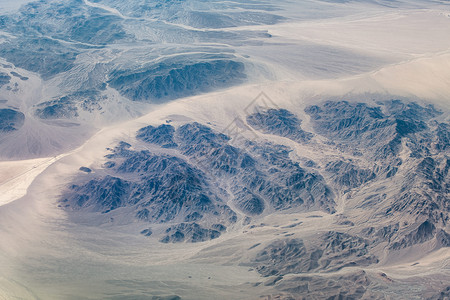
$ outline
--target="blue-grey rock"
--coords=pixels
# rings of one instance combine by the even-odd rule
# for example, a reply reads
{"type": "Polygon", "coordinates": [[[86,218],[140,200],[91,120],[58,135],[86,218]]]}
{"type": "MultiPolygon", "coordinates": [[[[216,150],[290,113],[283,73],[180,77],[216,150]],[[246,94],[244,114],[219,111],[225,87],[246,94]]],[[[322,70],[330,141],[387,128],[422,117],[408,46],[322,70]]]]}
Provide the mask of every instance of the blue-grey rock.
{"type": "Polygon", "coordinates": [[[276,209],[285,209],[302,207],[307,210],[313,207],[319,208],[329,212],[333,212],[333,196],[320,175],[306,172],[298,164],[290,161],[288,148],[270,144],[260,145],[249,143],[246,150],[229,145],[229,136],[214,131],[208,127],[195,122],[183,125],[176,129],[169,125],[163,125],[156,128],[148,127],[141,129],[138,133],[138,137],[156,145],[176,144],[179,151],[188,157],[210,176],[219,177],[236,182],[231,188],[235,199],[235,205],[248,215],[259,215],[265,210],[267,202],[276,209]]]}
{"type": "Polygon", "coordinates": [[[434,224],[430,221],[426,220],[417,227],[412,231],[399,239],[400,240],[394,243],[389,247],[394,250],[398,250],[404,248],[417,244],[420,244],[430,240],[434,237],[436,232],[436,228],[434,224]]]}
{"type": "Polygon", "coordinates": [[[444,123],[438,123],[437,127],[434,133],[435,134],[435,138],[434,147],[435,148],[439,151],[447,151],[450,147],[450,124],[444,123]]]}
{"type": "Polygon", "coordinates": [[[43,102],[37,105],[35,112],[35,115],[42,119],[71,119],[79,116],[79,110],[90,112],[102,110],[100,102],[106,98],[100,95],[99,90],[83,90],[85,91],[80,91],[58,98],[43,102]]]}
{"type": "Polygon", "coordinates": [[[136,101],[140,101],[159,102],[209,91],[213,89],[228,87],[235,84],[243,82],[246,77],[244,73],[245,68],[243,63],[227,59],[212,59],[190,64],[184,62],[150,65],[141,69],[119,70],[112,72],[109,76],[109,84],[116,89],[124,96],[136,101]]]}
{"type": "Polygon", "coordinates": [[[80,171],[87,173],[91,173],[92,171],[90,168],[82,166],[82,167],[79,168],[80,171]]]}
{"type": "Polygon", "coordinates": [[[72,106],[69,104],[52,104],[54,105],[50,105],[43,107],[45,108],[40,108],[36,109],[35,114],[37,116],[42,119],[69,119],[73,118],[78,117],[78,110],[76,107],[72,106]]]}
{"type": "Polygon", "coordinates": [[[21,128],[23,125],[25,121],[25,116],[22,112],[11,109],[0,109],[0,132],[4,132],[5,133],[15,131],[21,128]]]}
{"type": "Polygon", "coordinates": [[[148,229],[145,229],[140,232],[141,234],[147,237],[151,236],[153,232],[152,231],[149,227],[148,229]]]}
{"type": "Polygon", "coordinates": [[[94,8],[84,4],[82,1],[72,0],[62,2],[46,1],[38,1],[26,4],[15,14],[7,16],[6,24],[6,29],[15,33],[21,33],[26,36],[30,36],[37,35],[37,33],[57,39],[93,44],[103,45],[127,38],[129,35],[125,31],[122,25],[122,19],[106,11],[94,8]]]}
{"type": "Polygon", "coordinates": [[[288,138],[300,143],[304,143],[309,141],[313,136],[311,133],[306,132],[302,130],[301,125],[301,121],[292,113],[285,109],[268,109],[268,110],[255,113],[247,116],[247,123],[254,128],[263,132],[272,134],[288,138]]]}
{"type": "Polygon", "coordinates": [[[362,169],[353,164],[349,162],[341,161],[335,161],[327,164],[325,169],[332,174],[336,183],[340,186],[346,188],[355,188],[367,182],[376,178],[376,174],[372,170],[366,169],[362,169]]]}
{"type": "Polygon", "coordinates": [[[26,37],[0,44],[0,57],[2,57],[15,64],[15,66],[39,73],[44,79],[48,79],[57,74],[63,72],[70,70],[74,65],[75,60],[80,51],[72,47],[70,47],[50,38],[42,37],[26,37]]]}
{"type": "Polygon", "coordinates": [[[381,101],[381,105],[385,106],[390,115],[394,116],[399,119],[404,120],[409,120],[426,121],[431,119],[442,114],[443,113],[437,110],[431,103],[424,107],[414,102],[409,102],[407,103],[403,101],[399,100],[391,100],[382,102],[381,101]]]}
{"type": "Polygon", "coordinates": [[[282,276],[288,274],[296,274],[305,273],[316,270],[336,271],[348,266],[367,266],[378,262],[377,258],[369,253],[369,242],[364,239],[344,233],[331,231],[326,233],[321,234],[315,242],[310,244],[300,239],[286,239],[278,240],[268,245],[256,255],[252,263],[256,266],[257,271],[264,276],[282,276]]]}
{"type": "Polygon", "coordinates": [[[211,227],[212,229],[217,231],[222,232],[226,231],[227,227],[222,224],[213,224],[211,227]]]}
{"type": "Polygon", "coordinates": [[[372,239],[374,242],[385,241],[390,242],[393,237],[395,237],[399,230],[399,225],[398,223],[394,223],[377,229],[373,227],[366,228],[362,230],[362,234],[367,237],[372,239]]]}
{"type": "Polygon", "coordinates": [[[438,246],[443,247],[450,247],[450,234],[445,231],[446,230],[439,229],[436,235],[436,240],[438,244],[438,246]]]}
{"type": "Polygon", "coordinates": [[[25,81],[29,79],[28,77],[24,76],[23,76],[20,74],[14,71],[11,71],[11,75],[15,76],[16,77],[17,77],[23,81],[25,81]]]}
{"type": "Polygon", "coordinates": [[[334,275],[328,274],[323,276],[317,275],[296,275],[286,276],[276,284],[275,288],[280,291],[280,295],[275,296],[281,298],[288,294],[287,299],[294,299],[295,296],[300,295],[306,299],[361,299],[368,296],[373,299],[381,300],[385,298],[385,294],[370,289],[371,281],[365,271],[361,271],[347,272],[343,275],[334,275]]]}
{"type": "Polygon", "coordinates": [[[194,212],[189,214],[185,217],[184,222],[194,222],[202,219],[203,217],[203,215],[197,212],[194,212]]]}
{"type": "Polygon", "coordinates": [[[189,242],[193,243],[202,242],[218,238],[222,234],[217,230],[204,228],[196,223],[182,223],[173,227],[169,227],[166,231],[167,235],[161,239],[161,242],[166,243],[170,243],[189,242]]]}
{"type": "Polygon", "coordinates": [[[350,148],[359,148],[372,152],[372,158],[379,160],[391,159],[397,157],[402,147],[402,140],[406,139],[410,141],[412,155],[419,156],[426,150],[418,145],[417,137],[423,132],[429,130],[425,121],[442,114],[431,106],[423,107],[415,103],[405,103],[399,100],[392,100],[390,101],[382,102],[377,106],[370,106],[364,103],[352,103],[345,101],[329,101],[319,105],[310,106],[305,109],[305,112],[310,115],[313,126],[316,132],[328,138],[332,141],[350,148]],[[385,114],[382,110],[383,106],[387,113],[385,114]]]}
{"type": "Polygon", "coordinates": [[[146,142],[156,144],[164,148],[175,148],[178,146],[174,141],[174,134],[175,130],[173,126],[163,124],[155,128],[152,126],[148,126],[140,129],[137,134],[136,137],[146,142]]]}
{"type": "Polygon", "coordinates": [[[0,88],[5,85],[9,83],[10,83],[11,77],[6,73],[0,72],[0,88]]]}
{"type": "Polygon", "coordinates": [[[254,261],[257,266],[256,270],[264,276],[284,275],[292,273],[297,273],[297,269],[300,261],[307,255],[307,250],[302,239],[287,239],[283,240],[275,241],[258,253],[254,261]]]}
{"type": "Polygon", "coordinates": [[[207,181],[203,173],[180,158],[167,155],[154,155],[146,151],[136,151],[130,150],[131,145],[123,142],[113,150],[113,154],[108,157],[117,161],[107,169],[111,175],[95,178],[83,184],[72,186],[66,196],[71,208],[76,210],[85,209],[107,213],[121,207],[133,207],[136,211],[136,218],[148,222],[167,222],[180,217],[189,220],[201,219],[203,214],[216,215],[216,219],[225,222],[232,222],[235,213],[228,208],[207,181]]]}

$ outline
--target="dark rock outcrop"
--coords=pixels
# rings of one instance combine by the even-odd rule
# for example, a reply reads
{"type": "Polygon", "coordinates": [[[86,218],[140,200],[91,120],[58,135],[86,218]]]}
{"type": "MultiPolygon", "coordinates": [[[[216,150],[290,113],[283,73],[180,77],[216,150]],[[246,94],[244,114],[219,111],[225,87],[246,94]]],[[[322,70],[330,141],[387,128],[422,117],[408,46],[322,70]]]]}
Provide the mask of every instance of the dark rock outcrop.
{"type": "Polygon", "coordinates": [[[367,182],[376,178],[376,174],[372,170],[366,169],[362,169],[358,167],[350,162],[340,161],[335,161],[327,164],[325,170],[331,173],[334,178],[336,183],[340,186],[346,188],[355,188],[367,182]]]}
{"type": "Polygon", "coordinates": [[[306,275],[300,276],[295,276],[282,280],[277,283],[276,288],[284,293],[284,294],[273,296],[274,299],[359,299],[366,298],[375,299],[385,299],[385,296],[381,292],[379,293],[370,290],[371,281],[365,271],[357,271],[349,274],[337,276],[310,276],[306,275]]]}
{"type": "Polygon", "coordinates": [[[156,144],[164,148],[176,148],[177,144],[174,141],[174,134],[175,130],[173,126],[164,124],[157,127],[149,126],[140,129],[137,133],[137,138],[145,142],[156,144]]]}
{"type": "Polygon", "coordinates": [[[259,144],[248,142],[245,149],[234,147],[229,144],[230,138],[223,134],[215,132],[210,128],[198,123],[191,123],[182,126],[177,129],[174,136],[182,154],[187,156],[211,176],[225,179],[232,183],[230,188],[235,198],[236,205],[244,212],[251,215],[257,215],[262,213],[268,205],[278,210],[294,208],[301,208],[305,210],[320,209],[329,212],[334,212],[333,196],[320,174],[307,172],[300,165],[289,158],[289,149],[283,146],[271,144],[259,144]]]}
{"type": "Polygon", "coordinates": [[[221,234],[220,230],[213,229],[209,228],[205,228],[196,223],[182,223],[173,227],[169,227],[166,231],[167,235],[160,240],[161,242],[166,243],[170,243],[189,242],[193,243],[206,241],[218,238],[221,234]]]}
{"type": "Polygon", "coordinates": [[[254,128],[263,132],[272,134],[288,138],[297,142],[302,143],[308,142],[313,136],[311,133],[306,132],[302,130],[301,125],[301,121],[292,113],[285,109],[268,109],[268,110],[255,113],[247,116],[247,123],[254,128]]]}
{"type": "Polygon", "coordinates": [[[11,78],[7,73],[1,72],[0,73],[0,88],[9,83],[11,79],[11,78]]]}
{"type": "Polygon", "coordinates": [[[423,107],[414,103],[407,103],[397,100],[394,100],[381,103],[381,106],[370,106],[364,103],[352,103],[345,101],[328,101],[321,105],[308,106],[304,111],[310,115],[314,128],[316,132],[334,141],[342,144],[359,148],[363,148],[370,151],[374,159],[379,160],[388,160],[397,156],[401,150],[402,138],[414,138],[416,134],[428,129],[425,121],[437,116],[441,113],[432,107],[423,107]],[[383,108],[389,113],[387,114],[383,113],[383,108]]]}
{"type": "Polygon", "coordinates": [[[206,92],[216,88],[224,88],[243,81],[245,78],[243,63],[227,59],[214,59],[192,64],[174,63],[151,65],[145,68],[137,70],[120,70],[112,72],[110,76],[109,84],[116,89],[124,96],[136,101],[141,101],[160,102],[161,99],[172,99],[192,95],[201,92],[206,92]]]}
{"type": "Polygon", "coordinates": [[[317,240],[305,242],[300,239],[288,239],[275,241],[267,246],[255,256],[253,263],[258,271],[264,276],[268,276],[292,274],[306,273],[312,271],[336,271],[345,267],[358,266],[367,266],[378,262],[378,259],[369,252],[369,242],[361,238],[338,232],[330,231],[319,236],[317,240]]]}
{"type": "Polygon", "coordinates": [[[93,112],[102,110],[102,106],[100,104],[101,100],[105,100],[106,96],[101,96],[100,91],[96,90],[87,90],[83,91],[80,91],[58,98],[38,104],[34,114],[42,119],[71,119],[79,116],[79,111],[93,112]]]}
{"type": "Polygon", "coordinates": [[[10,132],[15,131],[21,128],[23,125],[25,121],[25,115],[21,112],[16,110],[10,109],[0,109],[0,132],[10,132]]]}
{"type": "Polygon", "coordinates": [[[400,241],[396,242],[391,245],[391,249],[398,250],[404,248],[409,247],[416,244],[420,244],[430,240],[434,237],[436,232],[436,228],[434,224],[427,220],[422,223],[415,229],[411,231],[411,232],[400,238],[400,241]]]}
{"type": "Polygon", "coordinates": [[[221,200],[218,195],[206,180],[202,172],[179,158],[166,155],[153,155],[146,151],[135,151],[129,150],[127,144],[123,144],[114,150],[112,157],[121,162],[109,169],[115,176],[109,175],[91,180],[81,185],[73,185],[67,195],[71,208],[77,210],[85,208],[96,211],[107,213],[121,207],[133,207],[137,212],[135,216],[139,219],[152,222],[167,222],[177,218],[191,218],[196,215],[198,219],[205,213],[218,215],[217,219],[225,218],[228,222],[235,215],[221,200]]]}

